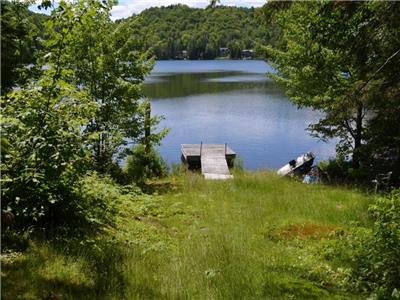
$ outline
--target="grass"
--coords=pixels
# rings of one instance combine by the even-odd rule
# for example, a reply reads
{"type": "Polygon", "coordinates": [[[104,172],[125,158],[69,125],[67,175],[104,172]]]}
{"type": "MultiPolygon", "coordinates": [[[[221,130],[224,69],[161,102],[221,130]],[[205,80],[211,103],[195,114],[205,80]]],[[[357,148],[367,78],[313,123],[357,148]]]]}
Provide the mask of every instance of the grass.
{"type": "Polygon", "coordinates": [[[356,221],[362,226],[369,226],[367,207],[371,200],[368,196],[353,190],[319,185],[307,185],[277,177],[273,174],[265,172],[237,173],[232,181],[205,181],[197,174],[189,174],[183,177],[171,178],[164,184],[170,187],[161,194],[123,200],[116,225],[95,240],[68,249],[46,243],[33,242],[27,251],[14,257],[2,256],[2,285],[3,299],[240,299],[364,299],[363,295],[358,295],[345,292],[341,285],[342,275],[340,271],[330,266],[319,254],[326,240],[334,239],[336,230],[345,230],[356,221]]]}

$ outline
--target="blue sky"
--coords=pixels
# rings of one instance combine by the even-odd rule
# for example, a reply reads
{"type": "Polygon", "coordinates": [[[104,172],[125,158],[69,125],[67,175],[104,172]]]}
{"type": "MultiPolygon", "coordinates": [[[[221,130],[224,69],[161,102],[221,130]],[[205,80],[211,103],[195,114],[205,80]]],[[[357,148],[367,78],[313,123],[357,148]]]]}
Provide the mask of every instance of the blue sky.
{"type": "MultiPolygon", "coordinates": [[[[173,4],[179,4],[177,3],[185,4],[191,7],[203,8],[210,4],[210,0],[119,0],[118,5],[113,7],[112,14],[112,19],[116,20],[117,19],[125,18],[130,16],[134,13],[139,13],[143,10],[150,7],[157,6],[167,6],[173,4]]],[[[267,0],[246,0],[242,1],[236,0],[221,0],[220,3],[222,5],[232,6],[255,7],[259,7],[263,5],[267,0]]],[[[37,11],[36,4],[30,7],[32,11],[37,11]]],[[[41,12],[44,13],[43,9],[41,12]]]]}

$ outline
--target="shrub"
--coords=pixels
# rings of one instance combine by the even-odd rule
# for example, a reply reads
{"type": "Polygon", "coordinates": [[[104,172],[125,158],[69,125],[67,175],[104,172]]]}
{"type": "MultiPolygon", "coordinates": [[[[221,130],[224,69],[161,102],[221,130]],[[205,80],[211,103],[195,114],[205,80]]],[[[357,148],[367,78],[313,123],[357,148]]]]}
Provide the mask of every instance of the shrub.
{"type": "Polygon", "coordinates": [[[324,161],[319,161],[318,166],[327,177],[327,180],[334,183],[370,184],[373,177],[371,172],[372,171],[365,167],[361,167],[358,169],[353,169],[351,161],[347,161],[339,158],[340,159],[332,159],[324,161]]]}
{"type": "Polygon", "coordinates": [[[187,174],[188,168],[187,164],[181,163],[178,164],[174,163],[173,163],[171,167],[171,175],[174,176],[179,176],[187,174]]]}
{"type": "Polygon", "coordinates": [[[103,175],[93,172],[82,177],[73,189],[75,197],[71,201],[70,207],[74,209],[64,213],[65,223],[60,223],[55,232],[55,237],[60,240],[69,241],[75,240],[78,241],[85,241],[84,237],[98,233],[108,226],[113,225],[124,201],[129,201],[141,193],[140,189],[133,185],[127,185],[123,186],[116,183],[112,178],[107,175],[103,175]]]}
{"type": "Polygon", "coordinates": [[[149,154],[146,154],[144,145],[137,145],[133,150],[132,154],[127,158],[126,165],[126,172],[129,178],[133,181],[139,184],[143,184],[146,179],[166,176],[168,172],[167,166],[164,160],[160,156],[157,151],[152,148],[149,154]]]}
{"type": "Polygon", "coordinates": [[[16,90],[3,97],[1,105],[2,120],[1,124],[2,144],[6,146],[2,155],[1,169],[2,175],[1,207],[12,212],[15,216],[15,226],[26,229],[31,226],[49,229],[48,228],[66,220],[66,215],[75,209],[74,205],[76,196],[73,190],[79,179],[84,173],[89,162],[87,151],[83,145],[89,138],[82,130],[82,126],[90,120],[97,108],[86,95],[84,91],[80,91],[62,80],[56,81],[57,89],[48,86],[48,82],[52,82],[51,77],[43,76],[40,80],[22,89],[16,90]],[[47,93],[51,88],[55,90],[51,93],[47,93]]]}
{"type": "Polygon", "coordinates": [[[366,240],[359,256],[355,258],[357,264],[354,273],[358,282],[363,283],[380,299],[388,299],[395,296],[398,289],[400,292],[400,190],[396,190],[389,196],[385,198],[381,198],[369,208],[375,219],[373,230],[373,234],[366,240]]]}
{"type": "Polygon", "coordinates": [[[400,190],[396,190],[388,197],[380,197],[375,204],[370,206],[370,211],[375,220],[372,230],[368,230],[359,228],[354,229],[349,234],[345,234],[340,237],[338,242],[334,243],[332,248],[329,247],[325,253],[326,258],[334,259],[344,261],[348,263],[351,269],[349,277],[349,282],[358,289],[372,294],[372,298],[379,299],[396,299],[400,298],[400,197],[400,190]]]}
{"type": "Polygon", "coordinates": [[[83,218],[84,223],[90,224],[92,228],[102,226],[113,222],[113,218],[116,212],[117,203],[122,194],[122,188],[107,177],[100,177],[97,173],[93,173],[82,178],[80,184],[76,189],[76,194],[80,196],[76,204],[77,208],[77,214],[83,218]]]}

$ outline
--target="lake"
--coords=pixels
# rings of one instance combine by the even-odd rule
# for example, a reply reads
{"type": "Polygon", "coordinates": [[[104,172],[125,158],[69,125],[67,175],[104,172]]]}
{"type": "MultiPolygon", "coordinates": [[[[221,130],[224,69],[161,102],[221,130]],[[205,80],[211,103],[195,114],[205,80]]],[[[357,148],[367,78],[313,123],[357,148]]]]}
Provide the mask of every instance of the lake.
{"type": "Polygon", "coordinates": [[[170,128],[170,132],[162,142],[159,150],[163,158],[170,164],[180,162],[180,145],[186,143],[227,143],[242,160],[246,169],[275,169],[285,164],[290,160],[308,151],[312,151],[317,156],[317,160],[327,159],[335,155],[335,146],[333,142],[325,143],[311,136],[306,129],[309,124],[318,120],[323,114],[309,109],[299,109],[288,100],[283,91],[276,83],[266,77],[266,73],[274,70],[265,62],[253,60],[214,60],[212,61],[157,61],[151,74],[145,81],[144,94],[151,99],[153,115],[162,115],[166,118],[159,125],[170,128]]]}

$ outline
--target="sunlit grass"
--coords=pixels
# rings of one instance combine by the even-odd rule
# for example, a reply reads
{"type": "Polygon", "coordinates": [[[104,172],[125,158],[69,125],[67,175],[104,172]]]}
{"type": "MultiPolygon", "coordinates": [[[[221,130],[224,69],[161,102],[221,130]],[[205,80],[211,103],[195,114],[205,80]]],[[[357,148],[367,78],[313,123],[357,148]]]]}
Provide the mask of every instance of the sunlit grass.
{"type": "Polygon", "coordinates": [[[62,299],[74,298],[127,299],[349,299],[358,297],[346,294],[339,289],[336,282],[322,283],[310,277],[310,272],[324,263],[317,253],[321,240],[332,238],[333,231],[351,226],[354,220],[368,227],[367,208],[370,198],[356,191],[319,185],[307,185],[278,177],[267,172],[237,173],[232,181],[206,181],[199,175],[190,174],[177,178],[171,178],[172,186],[178,186],[177,190],[154,196],[143,196],[133,201],[127,198],[121,204],[121,214],[118,218],[116,228],[110,228],[106,237],[113,243],[104,243],[97,248],[87,245],[66,255],[65,251],[53,249],[49,246],[34,246],[21,258],[24,262],[21,266],[7,265],[2,275],[3,289],[10,289],[4,299],[16,299],[12,293],[16,293],[27,299],[37,299],[53,295],[62,299]]]}
{"type": "MultiPolygon", "coordinates": [[[[152,260],[143,264],[135,262],[127,267],[128,277],[135,273],[151,272],[153,276],[146,275],[145,279],[137,278],[133,289],[128,288],[131,297],[141,298],[143,290],[138,289],[137,280],[146,286],[153,280],[153,294],[147,296],[170,298],[225,299],[278,298],[313,299],[345,297],[337,291],[322,289],[306,279],[307,267],[301,257],[305,245],[319,243],[312,231],[309,237],[305,236],[301,245],[295,242],[276,241],[270,238],[275,229],[292,224],[300,227],[309,224],[308,228],[327,228],[331,231],[348,226],[355,220],[366,223],[365,215],[368,199],[359,193],[341,189],[321,186],[310,186],[277,177],[268,173],[251,173],[237,176],[234,181],[205,181],[199,176],[186,176],[180,195],[169,194],[162,196],[163,201],[173,203],[177,201],[183,203],[192,209],[192,217],[182,222],[174,217],[161,220],[166,228],[175,227],[182,234],[177,245],[166,255],[160,252],[152,254],[152,260]]],[[[329,232],[322,230],[323,235],[318,231],[317,238],[327,237],[329,232]]]]}

